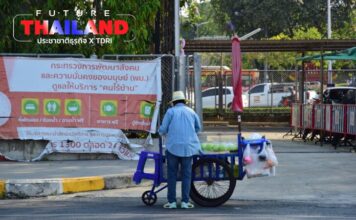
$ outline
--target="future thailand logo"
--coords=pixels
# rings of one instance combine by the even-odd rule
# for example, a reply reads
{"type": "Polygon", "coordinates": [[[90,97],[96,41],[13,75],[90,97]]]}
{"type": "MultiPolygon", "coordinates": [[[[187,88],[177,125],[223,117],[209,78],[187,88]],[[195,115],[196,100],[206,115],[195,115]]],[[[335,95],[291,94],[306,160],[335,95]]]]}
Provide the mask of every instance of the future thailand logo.
{"type": "Polygon", "coordinates": [[[54,43],[61,44],[72,44],[74,45],[83,43],[102,44],[112,43],[112,37],[123,37],[123,41],[131,41],[135,38],[134,34],[130,32],[131,25],[134,25],[135,17],[129,14],[115,14],[116,19],[111,19],[110,10],[103,10],[100,14],[102,19],[97,19],[97,13],[94,9],[88,12],[81,10],[72,11],[68,10],[55,11],[57,10],[50,10],[46,13],[41,10],[37,10],[32,14],[18,14],[13,19],[13,38],[19,42],[32,42],[36,40],[38,44],[50,44],[54,43]],[[76,19],[69,19],[69,17],[74,18],[76,19]],[[62,18],[56,18],[60,16],[62,18]]]}

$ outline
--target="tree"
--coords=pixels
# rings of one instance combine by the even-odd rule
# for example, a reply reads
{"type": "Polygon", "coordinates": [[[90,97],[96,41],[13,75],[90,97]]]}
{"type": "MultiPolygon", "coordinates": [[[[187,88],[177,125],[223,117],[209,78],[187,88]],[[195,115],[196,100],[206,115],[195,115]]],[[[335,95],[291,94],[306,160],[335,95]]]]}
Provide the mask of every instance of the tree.
{"type": "MultiPolygon", "coordinates": [[[[274,0],[211,0],[212,4],[219,10],[221,14],[225,14],[229,16],[229,21],[225,21],[227,19],[220,15],[216,18],[222,26],[227,22],[231,22],[235,26],[236,30],[231,30],[237,32],[240,36],[257,28],[261,28],[265,31],[254,37],[257,38],[267,38],[283,33],[291,37],[293,34],[293,29],[304,27],[307,28],[316,27],[320,33],[326,33],[326,17],[327,13],[325,0],[310,0],[306,1],[298,0],[286,0],[284,1],[274,0]]],[[[345,27],[345,21],[350,21],[352,17],[352,12],[355,5],[354,0],[339,0],[337,1],[333,1],[332,16],[332,25],[335,30],[345,27]]]]}
{"type": "MultiPolygon", "coordinates": [[[[265,30],[255,35],[252,37],[258,39],[289,40],[326,39],[326,0],[310,0],[306,1],[298,0],[288,0],[284,1],[272,0],[211,0],[211,2],[213,12],[209,12],[218,28],[221,34],[231,35],[235,32],[241,36],[259,27],[265,30]]],[[[333,39],[356,39],[356,11],[354,1],[350,0],[332,0],[332,21],[333,39]]],[[[244,53],[243,60],[243,67],[263,69],[265,59],[268,59],[269,68],[276,69],[295,69],[298,64],[295,58],[301,54],[290,52],[276,52],[272,53],[244,53]]],[[[220,54],[204,54],[203,57],[204,64],[216,65],[220,64],[219,60],[220,54]]],[[[338,63],[333,66],[339,68],[350,66],[348,62],[344,62],[341,64],[338,63]]]]}
{"type": "Polygon", "coordinates": [[[182,18],[182,37],[186,39],[190,39],[202,37],[207,36],[215,36],[224,34],[224,28],[219,23],[215,21],[217,11],[213,7],[210,1],[202,2],[199,3],[192,1],[186,3],[184,10],[186,11],[188,16],[182,18]]]}
{"type": "Polygon", "coordinates": [[[350,20],[340,21],[343,22],[343,26],[341,28],[333,30],[333,38],[340,39],[356,39],[356,7],[354,7],[354,8],[351,12],[350,20]]]}
{"type": "Polygon", "coordinates": [[[238,35],[242,35],[251,31],[257,28],[262,28],[265,32],[255,36],[261,38],[275,35],[289,29],[287,28],[295,26],[294,20],[290,16],[296,12],[297,8],[297,3],[291,0],[284,1],[268,0],[242,0],[238,1],[232,0],[212,0],[212,4],[217,8],[228,15],[230,21],[226,21],[226,19],[220,20],[220,22],[231,22],[235,30],[230,30],[230,34],[235,31],[238,35]]]}
{"type": "Polygon", "coordinates": [[[131,31],[134,35],[134,40],[128,43],[124,43],[120,41],[119,37],[114,37],[114,44],[107,48],[106,52],[121,54],[122,53],[141,54],[149,52],[149,48],[152,43],[152,37],[154,30],[154,23],[155,17],[160,8],[160,0],[155,0],[145,1],[144,4],[140,1],[124,0],[120,1],[114,0],[105,0],[103,8],[108,8],[121,14],[131,14],[135,16],[135,21],[132,26],[133,30],[131,31]]]}

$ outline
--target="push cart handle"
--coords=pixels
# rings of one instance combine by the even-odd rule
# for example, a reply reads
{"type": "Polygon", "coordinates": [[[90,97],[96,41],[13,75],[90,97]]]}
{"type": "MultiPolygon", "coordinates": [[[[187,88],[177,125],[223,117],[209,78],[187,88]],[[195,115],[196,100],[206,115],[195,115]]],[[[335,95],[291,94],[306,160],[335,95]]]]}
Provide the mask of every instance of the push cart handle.
{"type": "Polygon", "coordinates": [[[162,137],[159,133],[158,135],[159,143],[159,151],[160,155],[163,155],[163,148],[162,141],[163,143],[162,138],[162,137]]]}

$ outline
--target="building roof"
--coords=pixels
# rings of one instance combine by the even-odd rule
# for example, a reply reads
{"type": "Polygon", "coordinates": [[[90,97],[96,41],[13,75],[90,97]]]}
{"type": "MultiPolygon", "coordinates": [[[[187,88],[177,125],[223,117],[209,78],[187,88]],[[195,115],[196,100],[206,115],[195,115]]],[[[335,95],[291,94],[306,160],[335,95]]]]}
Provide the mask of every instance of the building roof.
{"type": "MultiPolygon", "coordinates": [[[[352,47],[356,46],[356,39],[352,39],[348,40],[241,40],[241,52],[296,52],[319,51],[330,51],[343,50],[352,47]]],[[[184,49],[185,53],[204,52],[231,52],[231,40],[186,40],[186,45],[184,49]]]]}

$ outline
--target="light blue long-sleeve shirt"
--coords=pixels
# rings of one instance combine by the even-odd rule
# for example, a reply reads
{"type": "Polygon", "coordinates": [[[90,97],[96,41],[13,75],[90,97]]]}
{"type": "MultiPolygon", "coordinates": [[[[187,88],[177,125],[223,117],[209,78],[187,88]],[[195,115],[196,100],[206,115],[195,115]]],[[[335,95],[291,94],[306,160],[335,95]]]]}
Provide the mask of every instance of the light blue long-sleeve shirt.
{"type": "Polygon", "coordinates": [[[201,149],[200,141],[197,134],[201,129],[200,121],[198,116],[193,110],[182,103],[178,103],[167,111],[163,119],[162,124],[159,129],[160,135],[166,135],[166,148],[171,154],[182,157],[186,157],[198,154],[201,149]]]}

